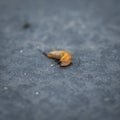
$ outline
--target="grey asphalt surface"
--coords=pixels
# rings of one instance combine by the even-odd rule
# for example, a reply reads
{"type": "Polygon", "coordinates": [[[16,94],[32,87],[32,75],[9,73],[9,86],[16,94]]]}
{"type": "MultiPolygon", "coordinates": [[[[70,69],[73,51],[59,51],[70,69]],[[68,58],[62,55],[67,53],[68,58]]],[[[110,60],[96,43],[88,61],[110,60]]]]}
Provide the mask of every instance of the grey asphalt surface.
{"type": "Polygon", "coordinates": [[[0,0],[0,120],[120,120],[120,0],[0,0]],[[70,51],[73,56],[73,65],[63,68],[59,67],[58,65],[52,66],[55,62],[55,61],[44,56],[38,49],[40,49],[45,52],[57,49],[64,49],[70,51]]]}

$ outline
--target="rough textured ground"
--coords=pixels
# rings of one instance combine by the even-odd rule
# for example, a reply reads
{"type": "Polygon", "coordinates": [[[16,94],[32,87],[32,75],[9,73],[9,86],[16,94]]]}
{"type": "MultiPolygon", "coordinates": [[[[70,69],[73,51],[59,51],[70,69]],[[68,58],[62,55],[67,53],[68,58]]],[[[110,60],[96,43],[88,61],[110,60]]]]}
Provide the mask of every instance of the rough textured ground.
{"type": "Polygon", "coordinates": [[[120,0],[0,0],[0,120],[119,120],[120,118],[120,0]],[[47,51],[57,49],[62,49],[69,50],[73,55],[73,65],[65,68],[61,68],[58,66],[50,66],[56,62],[46,57],[38,51],[38,48],[44,51],[47,51]]]}

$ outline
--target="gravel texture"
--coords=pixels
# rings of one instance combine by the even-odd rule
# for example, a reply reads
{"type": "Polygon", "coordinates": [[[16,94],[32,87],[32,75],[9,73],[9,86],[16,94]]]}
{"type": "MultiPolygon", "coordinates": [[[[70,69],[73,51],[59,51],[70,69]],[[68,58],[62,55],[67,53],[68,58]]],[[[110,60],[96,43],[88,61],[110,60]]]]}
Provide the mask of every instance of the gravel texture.
{"type": "Polygon", "coordinates": [[[0,0],[0,120],[120,120],[120,0],[0,0]],[[63,49],[70,51],[73,55],[73,65],[63,68],[56,65],[54,67],[55,61],[44,56],[38,49],[46,52],[50,50],[63,49]]]}

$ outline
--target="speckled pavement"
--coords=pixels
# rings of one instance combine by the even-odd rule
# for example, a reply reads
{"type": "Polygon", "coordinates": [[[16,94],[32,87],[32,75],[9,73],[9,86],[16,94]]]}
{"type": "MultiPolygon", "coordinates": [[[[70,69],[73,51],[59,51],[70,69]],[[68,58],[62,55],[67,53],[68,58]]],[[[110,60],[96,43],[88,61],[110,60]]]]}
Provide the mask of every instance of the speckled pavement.
{"type": "Polygon", "coordinates": [[[120,0],[0,0],[0,120],[120,120],[120,0]],[[39,49],[45,52],[57,49],[64,49],[69,51],[72,53],[73,57],[72,65],[64,68],[62,68],[58,65],[54,65],[55,61],[44,56],[39,50],[39,49]]]}

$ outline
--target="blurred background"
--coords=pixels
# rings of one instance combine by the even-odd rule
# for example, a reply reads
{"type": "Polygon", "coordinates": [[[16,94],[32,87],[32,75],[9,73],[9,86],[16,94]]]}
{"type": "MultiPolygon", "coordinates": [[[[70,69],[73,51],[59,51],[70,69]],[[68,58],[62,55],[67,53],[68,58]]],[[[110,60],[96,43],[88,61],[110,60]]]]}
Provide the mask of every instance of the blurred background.
{"type": "Polygon", "coordinates": [[[0,0],[0,120],[119,120],[120,118],[120,0],[0,0]],[[55,62],[55,61],[44,56],[38,49],[39,49],[45,52],[52,50],[61,49],[67,50],[71,52],[73,56],[72,65],[64,68],[62,68],[58,65],[52,66],[55,62]]]}

